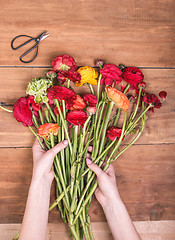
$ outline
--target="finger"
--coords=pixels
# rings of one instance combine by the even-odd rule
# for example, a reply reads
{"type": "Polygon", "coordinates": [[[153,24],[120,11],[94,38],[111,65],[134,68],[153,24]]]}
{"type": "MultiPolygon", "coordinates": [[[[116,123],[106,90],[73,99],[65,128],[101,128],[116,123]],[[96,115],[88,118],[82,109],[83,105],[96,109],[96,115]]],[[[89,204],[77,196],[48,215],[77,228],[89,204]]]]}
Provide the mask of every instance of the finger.
{"type": "Polygon", "coordinates": [[[91,154],[89,153],[87,153],[86,158],[89,158],[90,160],[91,154]]]}
{"type": "Polygon", "coordinates": [[[97,178],[101,178],[102,177],[104,173],[103,170],[94,163],[89,159],[87,157],[86,162],[88,166],[97,176],[97,178]]]}
{"type": "Polygon", "coordinates": [[[106,171],[105,171],[107,175],[112,176],[112,177],[115,176],[115,171],[113,166],[111,164],[106,171]]]}
{"type": "Polygon", "coordinates": [[[54,160],[54,158],[58,152],[59,152],[65,148],[65,146],[66,148],[68,144],[68,140],[65,140],[59,143],[54,147],[45,153],[48,155],[50,155],[54,160]]]}
{"type": "Polygon", "coordinates": [[[32,148],[33,152],[33,154],[37,153],[37,154],[41,152],[44,152],[44,150],[42,149],[40,144],[38,140],[36,139],[38,138],[36,138],[32,148]]]}
{"type": "Polygon", "coordinates": [[[93,148],[94,147],[90,146],[88,147],[88,151],[92,153],[93,148]]]}

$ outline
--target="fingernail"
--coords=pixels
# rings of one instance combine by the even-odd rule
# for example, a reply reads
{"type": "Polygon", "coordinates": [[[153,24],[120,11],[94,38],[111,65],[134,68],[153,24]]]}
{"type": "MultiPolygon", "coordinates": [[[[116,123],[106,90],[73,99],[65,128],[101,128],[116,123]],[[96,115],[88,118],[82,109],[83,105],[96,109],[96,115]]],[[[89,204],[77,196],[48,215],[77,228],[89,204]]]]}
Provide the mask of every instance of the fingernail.
{"type": "Polygon", "coordinates": [[[86,158],[86,161],[87,165],[90,165],[92,162],[90,159],[86,158]]]}
{"type": "Polygon", "coordinates": [[[65,140],[64,139],[63,144],[67,145],[68,144],[68,140],[65,140]]]}

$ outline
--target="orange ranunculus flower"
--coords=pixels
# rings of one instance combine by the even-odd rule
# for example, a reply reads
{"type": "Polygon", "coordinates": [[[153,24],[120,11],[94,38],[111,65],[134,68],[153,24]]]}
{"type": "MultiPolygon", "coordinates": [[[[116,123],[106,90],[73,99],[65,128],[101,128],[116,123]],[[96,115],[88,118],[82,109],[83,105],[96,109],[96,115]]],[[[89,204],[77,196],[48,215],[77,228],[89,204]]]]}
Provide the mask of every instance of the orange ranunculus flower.
{"type": "Polygon", "coordinates": [[[50,134],[54,134],[52,135],[56,136],[58,135],[58,131],[60,127],[59,126],[56,122],[56,124],[50,123],[45,123],[47,124],[40,125],[38,129],[38,135],[41,137],[45,137],[47,139],[49,138],[50,134]]]}
{"type": "Polygon", "coordinates": [[[115,88],[108,86],[110,87],[107,87],[105,88],[108,98],[112,100],[118,108],[123,109],[125,111],[127,111],[129,107],[129,101],[127,97],[121,92],[115,88]]]}
{"type": "Polygon", "coordinates": [[[84,98],[82,98],[78,95],[77,94],[77,98],[78,99],[74,100],[74,104],[71,108],[70,106],[70,110],[77,110],[84,109],[86,106],[86,104],[84,100],[82,99],[84,98]]]}
{"type": "Polygon", "coordinates": [[[86,67],[81,67],[77,70],[78,74],[79,72],[81,76],[81,80],[80,82],[76,82],[76,86],[79,87],[86,83],[92,84],[93,85],[97,85],[97,79],[96,79],[98,76],[98,74],[93,67],[85,66],[86,67]]]}

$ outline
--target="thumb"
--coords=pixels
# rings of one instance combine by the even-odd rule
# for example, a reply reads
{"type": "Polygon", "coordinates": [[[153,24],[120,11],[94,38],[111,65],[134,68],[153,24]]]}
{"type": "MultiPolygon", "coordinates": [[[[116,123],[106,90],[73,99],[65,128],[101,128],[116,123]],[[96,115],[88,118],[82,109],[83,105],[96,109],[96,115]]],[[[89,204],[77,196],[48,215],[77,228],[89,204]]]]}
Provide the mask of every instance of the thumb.
{"type": "Polygon", "coordinates": [[[65,140],[59,143],[48,151],[47,150],[47,154],[49,154],[53,159],[55,157],[57,153],[64,149],[68,144],[68,140],[65,140]]]}
{"type": "Polygon", "coordinates": [[[102,169],[96,164],[91,161],[91,160],[87,158],[86,161],[87,164],[90,169],[96,174],[98,178],[101,178],[104,173],[102,169]]]}

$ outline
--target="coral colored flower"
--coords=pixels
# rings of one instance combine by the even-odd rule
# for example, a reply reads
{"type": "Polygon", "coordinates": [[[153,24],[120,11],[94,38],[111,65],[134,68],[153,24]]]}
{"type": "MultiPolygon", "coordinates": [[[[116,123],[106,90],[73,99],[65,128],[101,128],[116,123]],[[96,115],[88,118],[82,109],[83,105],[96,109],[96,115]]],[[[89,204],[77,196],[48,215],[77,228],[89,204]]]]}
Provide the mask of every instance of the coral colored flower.
{"type": "Polygon", "coordinates": [[[77,71],[81,76],[81,80],[80,82],[76,82],[76,86],[79,87],[86,83],[92,84],[93,85],[97,85],[97,80],[98,74],[93,67],[86,66],[84,67],[80,67],[77,71]]]}
{"type": "Polygon", "coordinates": [[[159,96],[164,100],[165,100],[167,96],[167,92],[165,91],[161,91],[160,93],[159,91],[159,96]]]}
{"type": "MultiPolygon", "coordinates": [[[[120,129],[114,126],[113,126],[109,128],[108,128],[106,132],[106,137],[107,137],[112,141],[113,141],[117,138],[116,137],[119,139],[121,135],[122,129],[120,129]]],[[[122,141],[124,138],[123,136],[123,138],[122,141]]]]}
{"type": "Polygon", "coordinates": [[[81,75],[76,71],[69,70],[67,71],[63,71],[58,73],[57,75],[57,79],[62,82],[60,83],[63,84],[66,80],[70,79],[69,80],[75,83],[76,82],[78,82],[78,84],[81,80],[81,75]]]}
{"type": "Polygon", "coordinates": [[[127,111],[129,107],[129,101],[127,97],[121,92],[119,91],[115,88],[108,86],[110,87],[106,87],[105,89],[107,93],[108,98],[112,100],[118,108],[123,109],[125,111],[127,111]]]}
{"type": "Polygon", "coordinates": [[[97,109],[96,107],[89,106],[86,108],[87,114],[88,112],[90,116],[91,115],[95,114],[95,113],[97,109]]]}
{"type": "Polygon", "coordinates": [[[28,102],[27,98],[23,97],[20,98],[16,101],[14,105],[13,112],[14,116],[18,122],[23,122],[21,123],[25,126],[33,126],[32,117],[32,111],[29,109],[28,102]]]}
{"type": "Polygon", "coordinates": [[[163,105],[162,104],[158,98],[159,97],[155,97],[157,96],[153,94],[149,94],[145,95],[142,99],[142,101],[148,104],[151,104],[152,106],[151,110],[153,111],[151,112],[154,112],[154,108],[159,108],[163,105]]]}
{"type": "Polygon", "coordinates": [[[40,125],[38,129],[38,134],[40,137],[44,137],[44,138],[48,139],[51,134],[55,136],[59,135],[58,134],[58,131],[60,127],[59,126],[56,122],[55,124],[53,123],[45,123],[47,124],[40,125]]]}
{"type": "Polygon", "coordinates": [[[47,92],[47,94],[49,101],[50,104],[54,104],[54,99],[58,99],[59,102],[63,102],[61,101],[64,100],[66,105],[67,110],[68,109],[73,106],[74,102],[75,99],[76,101],[77,96],[75,92],[72,90],[68,88],[61,86],[53,86],[53,87],[48,89],[47,92]]]}
{"type": "Polygon", "coordinates": [[[123,79],[131,85],[131,87],[137,90],[138,90],[138,84],[143,81],[144,76],[140,69],[139,69],[135,67],[127,67],[129,68],[124,68],[122,78],[123,76],[123,79]]]}
{"type": "Polygon", "coordinates": [[[86,107],[86,103],[84,102],[83,98],[81,98],[78,94],[76,100],[74,100],[74,104],[71,108],[70,106],[70,110],[75,110],[84,109],[86,107]]]}
{"type": "Polygon", "coordinates": [[[79,124],[83,127],[84,124],[88,117],[85,111],[81,110],[74,110],[69,112],[68,111],[66,118],[67,121],[71,123],[70,127],[72,127],[72,125],[79,125],[79,124]]]}
{"type": "Polygon", "coordinates": [[[83,97],[84,101],[90,106],[91,106],[95,107],[98,101],[96,96],[92,94],[84,94],[83,97]]]}
{"type": "Polygon", "coordinates": [[[77,69],[77,66],[73,58],[67,55],[61,55],[59,56],[58,56],[53,60],[51,64],[53,68],[53,71],[64,71],[73,70],[73,71],[77,69]]]}
{"type": "Polygon", "coordinates": [[[122,80],[121,78],[122,72],[116,65],[112,64],[105,64],[101,70],[100,69],[100,74],[101,72],[102,76],[106,78],[106,80],[103,80],[101,83],[103,82],[103,84],[108,85],[112,85],[113,81],[110,80],[114,80],[116,84],[119,84],[122,80]]]}

